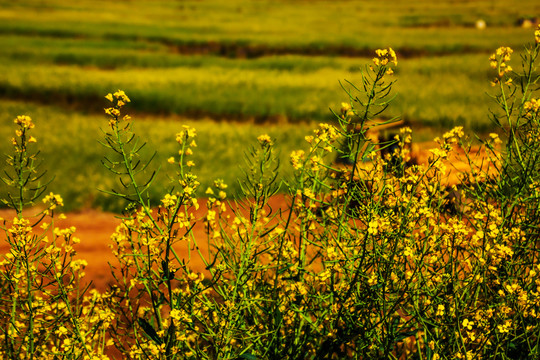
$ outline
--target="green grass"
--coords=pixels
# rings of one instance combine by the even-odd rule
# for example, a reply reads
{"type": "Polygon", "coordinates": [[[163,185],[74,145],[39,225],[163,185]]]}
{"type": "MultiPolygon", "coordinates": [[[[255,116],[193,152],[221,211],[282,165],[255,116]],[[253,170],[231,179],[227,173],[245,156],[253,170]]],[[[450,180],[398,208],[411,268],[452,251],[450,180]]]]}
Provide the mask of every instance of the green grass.
{"type": "Polygon", "coordinates": [[[47,6],[37,1],[1,2],[4,8],[0,15],[1,21],[0,32],[36,35],[51,35],[59,37],[98,37],[111,39],[156,41],[175,45],[214,42],[234,44],[259,44],[275,47],[301,48],[346,46],[358,49],[369,49],[382,46],[407,47],[419,50],[445,50],[466,46],[488,49],[498,45],[502,35],[512,44],[521,44],[525,35],[524,30],[512,27],[519,17],[537,14],[540,6],[533,0],[508,2],[502,0],[480,1],[439,1],[435,3],[426,0],[382,2],[374,1],[250,1],[162,1],[83,1],[69,3],[61,0],[47,2],[47,6]],[[473,26],[478,18],[485,19],[489,27],[483,32],[476,31],[473,26]]]}
{"type": "MultiPolygon", "coordinates": [[[[0,64],[0,91],[7,97],[73,106],[83,111],[100,112],[105,103],[103,95],[115,89],[126,89],[133,99],[133,109],[141,113],[183,114],[195,117],[208,116],[218,118],[265,121],[269,119],[286,118],[292,122],[305,121],[332,121],[333,117],[329,109],[339,109],[341,101],[348,99],[339,82],[350,88],[346,80],[356,83],[360,81],[360,70],[371,61],[365,58],[340,58],[285,56],[275,56],[252,60],[234,60],[214,57],[205,59],[206,65],[201,67],[195,58],[187,57],[183,66],[167,67],[133,67],[110,69],[74,65],[42,64],[24,64],[11,60],[0,64]]],[[[493,75],[489,68],[486,53],[437,57],[415,58],[400,60],[396,73],[397,84],[395,104],[389,109],[388,116],[400,115],[416,124],[446,128],[462,124],[468,129],[484,131],[491,125],[486,115],[491,100],[485,93],[490,90],[489,81],[493,75]]]]}
{"type": "MultiPolygon", "coordinates": [[[[46,190],[61,194],[64,198],[67,210],[91,207],[117,211],[122,210],[124,204],[100,191],[119,187],[117,180],[101,163],[108,151],[99,142],[103,130],[108,130],[106,115],[86,115],[47,105],[30,105],[26,102],[8,101],[0,101],[0,125],[0,154],[11,152],[9,140],[14,134],[13,118],[18,114],[25,114],[32,117],[37,126],[33,131],[42,152],[39,157],[43,162],[41,167],[49,170],[44,179],[54,179],[46,190]]],[[[203,196],[207,187],[212,185],[215,179],[224,179],[229,186],[229,194],[234,197],[239,191],[237,180],[241,175],[241,166],[247,146],[256,145],[256,136],[267,133],[275,139],[281,150],[282,176],[283,180],[292,173],[288,161],[290,152],[295,149],[305,148],[304,136],[312,132],[312,127],[306,124],[289,125],[259,126],[235,123],[178,119],[173,120],[156,117],[135,118],[135,130],[147,144],[143,157],[150,158],[154,149],[158,152],[150,167],[147,175],[151,174],[152,169],[159,169],[150,198],[155,204],[173,185],[169,177],[175,177],[176,167],[166,162],[168,158],[177,154],[179,148],[174,135],[181,130],[184,124],[196,127],[198,135],[197,141],[198,147],[194,149],[193,160],[196,164],[195,172],[199,177],[201,183],[199,195],[203,196]]],[[[2,194],[6,189],[0,186],[2,194]]]]}

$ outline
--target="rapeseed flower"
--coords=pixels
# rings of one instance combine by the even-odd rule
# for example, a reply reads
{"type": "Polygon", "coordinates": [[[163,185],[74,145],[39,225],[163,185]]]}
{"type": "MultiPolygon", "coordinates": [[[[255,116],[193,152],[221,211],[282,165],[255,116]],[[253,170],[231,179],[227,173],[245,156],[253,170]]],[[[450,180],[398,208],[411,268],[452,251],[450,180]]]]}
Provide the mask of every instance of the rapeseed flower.
{"type": "Polygon", "coordinates": [[[377,57],[373,58],[373,61],[376,66],[382,66],[386,65],[391,62],[392,63],[396,66],[397,66],[397,57],[395,51],[391,48],[387,48],[389,49],[379,49],[375,50],[377,57]]]}
{"type": "Polygon", "coordinates": [[[62,197],[60,195],[50,192],[49,195],[45,196],[42,201],[49,204],[49,210],[54,210],[58,206],[62,207],[64,205],[62,197]]]}
{"type": "MultiPolygon", "coordinates": [[[[508,63],[511,59],[513,51],[510,47],[501,47],[496,50],[496,52],[489,57],[489,61],[491,68],[497,70],[498,73],[496,78],[492,81],[492,87],[499,83],[504,76],[513,71],[512,67],[508,63]]],[[[505,82],[509,86],[513,80],[508,76],[505,82]]]]}
{"type": "Polygon", "coordinates": [[[305,154],[303,150],[296,150],[298,151],[293,151],[290,156],[291,163],[294,169],[297,170],[302,168],[305,160],[305,154]]]}
{"type": "Polygon", "coordinates": [[[19,115],[14,121],[14,123],[20,126],[21,128],[26,129],[31,129],[35,127],[35,126],[32,120],[29,116],[23,115],[19,115]]]}
{"type": "Polygon", "coordinates": [[[264,134],[259,136],[258,135],[257,139],[261,146],[264,147],[268,146],[272,146],[273,144],[272,140],[270,136],[266,134],[264,134]]]}
{"type": "Polygon", "coordinates": [[[178,199],[176,195],[166,194],[164,198],[160,201],[162,202],[164,207],[169,208],[171,208],[175,206],[178,199]]]}
{"type": "Polygon", "coordinates": [[[119,90],[114,93],[114,94],[109,93],[104,97],[111,102],[114,102],[114,99],[118,100],[117,101],[117,107],[121,107],[127,103],[131,102],[131,101],[124,91],[120,90],[119,90]]]}
{"type": "Polygon", "coordinates": [[[474,322],[467,319],[464,319],[462,323],[463,328],[467,329],[468,330],[472,330],[473,326],[474,326],[474,322]]]}

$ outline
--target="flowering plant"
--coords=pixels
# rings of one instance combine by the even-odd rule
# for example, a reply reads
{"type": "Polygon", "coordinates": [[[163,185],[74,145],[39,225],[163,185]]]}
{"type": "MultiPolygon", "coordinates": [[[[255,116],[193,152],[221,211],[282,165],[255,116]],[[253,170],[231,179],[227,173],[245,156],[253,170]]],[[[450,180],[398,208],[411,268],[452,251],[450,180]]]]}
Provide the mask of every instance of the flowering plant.
{"type": "Polygon", "coordinates": [[[175,184],[157,205],[149,202],[153,179],[152,158],[141,159],[141,144],[130,117],[122,114],[130,99],[122,90],[107,95],[109,124],[102,143],[110,151],[103,164],[119,177],[118,187],[107,192],[129,202],[111,239],[111,249],[120,264],[111,270],[116,283],[104,294],[79,288],[86,262],[74,259],[76,244],[75,229],[60,229],[54,223],[63,199],[53,193],[45,197],[46,206],[32,223],[22,212],[23,206],[32,203],[46,190],[36,175],[35,154],[29,150],[37,140],[29,134],[34,125],[28,117],[17,117],[13,153],[6,158],[11,171],[4,180],[14,190],[5,202],[15,208],[17,217],[2,224],[10,249],[0,263],[0,353],[4,358],[107,359],[113,349],[128,359],[302,359],[367,358],[488,359],[538,358],[540,350],[540,261],[539,256],[540,134],[537,66],[540,47],[537,30],[535,43],[524,50],[522,74],[516,74],[509,64],[513,51],[502,47],[488,59],[496,71],[493,118],[501,135],[492,132],[475,152],[460,126],[439,137],[426,162],[417,162],[411,149],[412,131],[407,127],[385,142],[372,135],[375,119],[389,106],[397,57],[392,49],[378,50],[371,66],[362,71],[361,86],[352,85],[334,124],[321,124],[306,138],[307,150],[294,151],[290,158],[295,173],[287,181],[277,182],[280,167],[275,140],[263,133],[245,155],[244,178],[239,180],[244,197],[231,202],[225,182],[218,179],[207,191],[205,216],[199,216],[198,181],[191,156],[197,145],[195,128],[183,127],[176,135],[178,154],[167,161],[176,171],[175,184]],[[279,191],[287,193],[288,207],[273,209],[268,200],[279,191]],[[191,261],[201,258],[205,271],[196,271],[191,261]],[[195,237],[195,227],[203,226],[205,239],[195,237]],[[457,159],[467,164],[466,170],[453,169],[457,159]],[[188,257],[180,257],[178,247],[188,248],[188,257]]]}

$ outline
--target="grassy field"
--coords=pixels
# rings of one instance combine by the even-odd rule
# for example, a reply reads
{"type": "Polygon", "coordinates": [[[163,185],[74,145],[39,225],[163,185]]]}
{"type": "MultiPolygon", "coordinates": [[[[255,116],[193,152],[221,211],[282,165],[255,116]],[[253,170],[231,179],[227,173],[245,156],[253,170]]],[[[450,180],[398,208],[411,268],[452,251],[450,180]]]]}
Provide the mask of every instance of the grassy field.
{"type": "MultiPolygon", "coordinates": [[[[489,130],[491,125],[487,117],[489,81],[492,77],[487,58],[494,49],[503,45],[519,49],[532,38],[530,30],[515,25],[519,19],[540,14],[540,5],[535,1],[393,1],[192,1],[28,1],[0,1],[0,120],[4,142],[1,149],[7,149],[10,129],[5,127],[19,114],[28,114],[35,118],[47,161],[55,165],[55,172],[77,173],[74,183],[51,185],[68,198],[72,207],[93,206],[115,207],[92,189],[109,183],[100,166],[103,150],[97,143],[99,127],[105,125],[102,109],[106,104],[103,95],[123,88],[134,101],[128,110],[144,120],[138,125],[150,144],[158,144],[161,163],[172,150],[163,145],[165,138],[174,148],[174,135],[186,118],[200,131],[200,153],[197,159],[204,184],[210,183],[215,175],[233,184],[238,173],[229,170],[249,142],[262,132],[269,132],[283,144],[283,156],[285,163],[290,150],[301,147],[310,122],[332,121],[331,109],[337,110],[348,97],[341,87],[350,88],[346,81],[359,82],[361,68],[370,62],[374,49],[391,46],[398,52],[399,65],[396,71],[396,99],[385,116],[402,116],[417,129],[427,127],[441,130],[457,125],[481,132],[489,130]],[[486,20],[487,27],[481,31],[473,26],[478,19],[486,20]]],[[[161,189],[165,187],[167,179],[164,175],[159,179],[161,189]]]]}
{"type": "MultiPolygon", "coordinates": [[[[167,159],[178,154],[179,147],[175,140],[175,134],[182,130],[183,124],[197,127],[197,147],[192,158],[196,165],[195,172],[201,181],[200,194],[202,195],[215,179],[222,179],[230,186],[228,191],[231,196],[238,193],[239,186],[237,181],[245,153],[249,146],[255,145],[257,136],[267,133],[275,139],[281,150],[282,177],[287,178],[292,172],[288,162],[290,152],[296,149],[306,147],[302,143],[305,135],[311,133],[312,127],[306,124],[287,124],[263,126],[241,123],[216,122],[211,120],[197,121],[167,117],[155,116],[136,118],[135,130],[147,144],[146,149],[142,152],[143,158],[150,158],[154,150],[158,151],[148,170],[148,177],[153,170],[159,170],[150,196],[153,203],[158,203],[164,193],[174,185],[170,179],[176,176],[177,167],[167,163],[167,159]]],[[[25,113],[35,119],[37,144],[41,150],[42,168],[49,170],[43,181],[54,178],[47,191],[58,193],[65,197],[66,210],[93,207],[116,211],[122,210],[123,204],[100,190],[118,189],[120,185],[116,179],[101,163],[107,151],[98,141],[103,131],[108,129],[107,121],[104,116],[91,114],[83,115],[49,105],[30,105],[26,102],[12,101],[0,101],[0,106],[4,112],[0,116],[5,119],[11,113],[25,113]]],[[[0,152],[4,154],[11,150],[8,139],[13,136],[13,127],[7,125],[0,128],[0,137],[7,140],[0,143],[0,152]]],[[[1,188],[0,198],[4,198],[5,189],[1,188]]]]}
{"type": "Polygon", "coordinates": [[[237,0],[224,2],[215,0],[209,1],[89,1],[67,2],[63,0],[49,1],[27,0],[17,2],[1,1],[2,6],[0,31],[11,34],[44,35],[66,38],[96,38],[158,42],[175,46],[214,43],[243,46],[249,45],[278,49],[296,49],[302,53],[306,50],[314,52],[330,49],[352,49],[369,51],[377,47],[391,46],[423,52],[450,51],[467,48],[487,50],[499,45],[501,38],[507,39],[510,45],[522,44],[523,32],[513,26],[520,17],[537,15],[539,4],[533,0],[517,1],[489,0],[471,1],[442,1],[434,2],[426,0],[381,2],[375,1],[315,1],[275,0],[255,1],[237,0]],[[483,33],[475,31],[474,24],[479,18],[487,21],[488,27],[483,33]]]}
{"type": "MultiPolygon", "coordinates": [[[[347,100],[347,94],[340,88],[339,80],[349,89],[345,81],[360,82],[360,68],[370,60],[361,59],[289,56],[281,56],[254,60],[234,60],[219,58],[189,58],[184,61],[194,63],[171,67],[135,67],[111,69],[82,67],[78,65],[36,64],[22,64],[16,61],[7,61],[0,65],[0,71],[4,74],[0,80],[0,88],[7,98],[75,106],[78,110],[101,111],[104,94],[113,89],[128,89],[134,100],[132,109],[143,113],[180,114],[196,117],[209,116],[215,118],[263,121],[285,118],[291,122],[306,121],[331,121],[333,117],[328,108],[339,109],[341,101],[347,100]]],[[[387,116],[400,115],[419,125],[451,127],[459,124],[475,130],[485,130],[490,124],[485,114],[490,100],[485,94],[489,89],[490,72],[487,68],[487,55],[470,54],[428,58],[415,58],[402,60],[397,71],[397,97],[387,116]]]]}
{"type": "Polygon", "coordinates": [[[6,97],[40,102],[76,105],[77,109],[96,110],[95,101],[111,89],[124,88],[137,98],[135,110],[153,113],[266,120],[275,117],[297,120],[326,120],[330,118],[328,108],[337,106],[342,99],[338,81],[360,79],[356,72],[372,57],[374,49],[390,46],[397,50],[400,58],[398,94],[392,116],[398,114],[421,125],[450,126],[459,123],[478,130],[490,125],[484,115],[488,100],[482,95],[488,88],[487,55],[500,45],[519,48],[530,39],[530,31],[514,25],[520,19],[540,12],[540,6],[534,1],[511,2],[503,1],[441,1],[434,4],[428,1],[397,1],[389,4],[372,1],[230,1],[157,1],[80,1],[75,4],[61,1],[0,2],[0,71],[0,93],[6,97]],[[477,19],[484,19],[488,25],[483,31],[473,27],[477,19]]]}

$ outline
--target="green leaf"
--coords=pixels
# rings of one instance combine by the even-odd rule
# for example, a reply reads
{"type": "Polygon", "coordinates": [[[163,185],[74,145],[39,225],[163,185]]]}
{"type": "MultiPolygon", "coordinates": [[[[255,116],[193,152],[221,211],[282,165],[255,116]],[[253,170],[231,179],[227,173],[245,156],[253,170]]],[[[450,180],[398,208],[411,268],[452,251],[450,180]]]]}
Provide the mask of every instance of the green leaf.
{"type": "Polygon", "coordinates": [[[160,338],[155,330],[146,320],[142,318],[138,318],[138,322],[141,327],[144,331],[153,341],[159,345],[163,344],[163,340],[160,338]]]}
{"type": "Polygon", "coordinates": [[[243,354],[238,357],[238,359],[255,360],[257,360],[257,357],[253,355],[249,352],[247,352],[243,354]]]}

